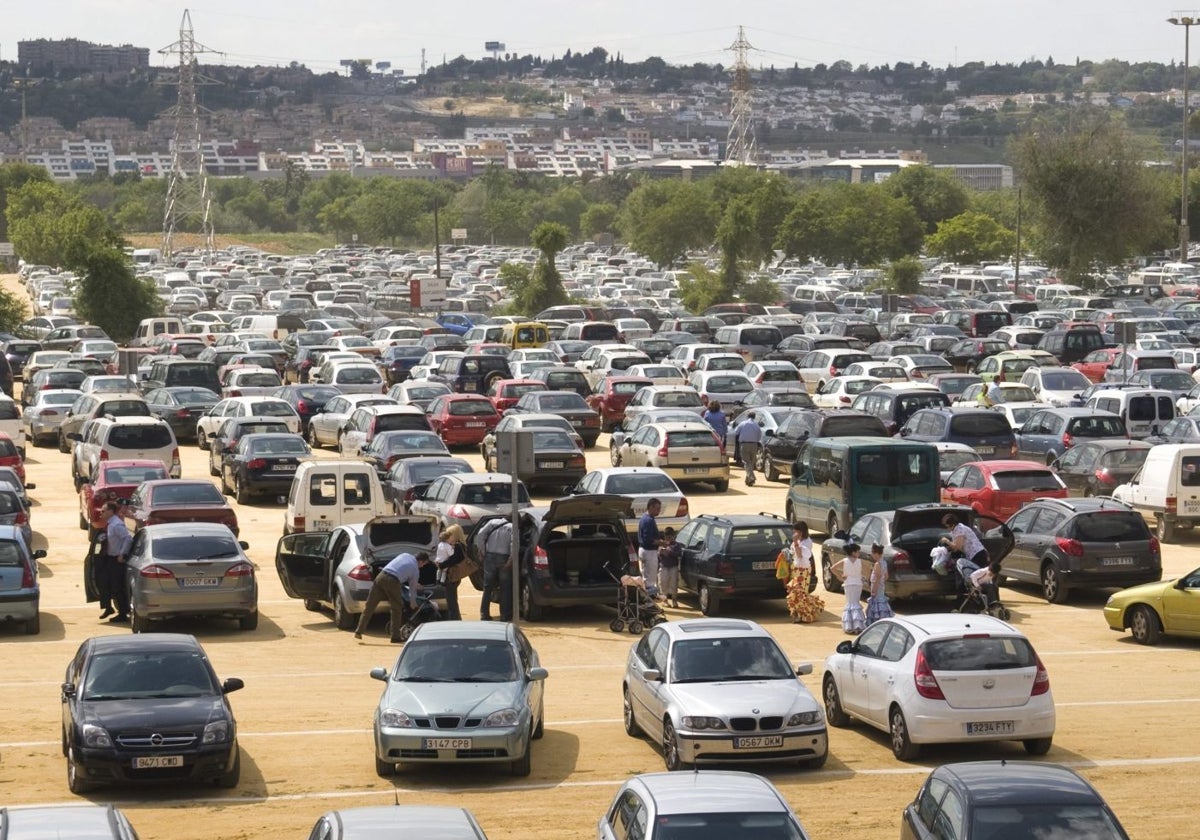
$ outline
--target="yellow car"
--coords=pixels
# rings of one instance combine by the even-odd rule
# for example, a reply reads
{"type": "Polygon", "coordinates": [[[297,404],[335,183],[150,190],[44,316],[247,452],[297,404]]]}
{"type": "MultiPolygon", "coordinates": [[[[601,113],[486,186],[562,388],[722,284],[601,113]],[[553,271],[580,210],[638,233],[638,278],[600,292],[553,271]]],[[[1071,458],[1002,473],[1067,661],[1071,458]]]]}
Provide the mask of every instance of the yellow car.
{"type": "Polygon", "coordinates": [[[1128,628],[1136,642],[1146,645],[1156,644],[1164,634],[1188,637],[1200,637],[1200,568],[1178,579],[1145,584],[1125,589],[1111,596],[1104,607],[1104,617],[1111,629],[1121,632],[1128,628]]]}

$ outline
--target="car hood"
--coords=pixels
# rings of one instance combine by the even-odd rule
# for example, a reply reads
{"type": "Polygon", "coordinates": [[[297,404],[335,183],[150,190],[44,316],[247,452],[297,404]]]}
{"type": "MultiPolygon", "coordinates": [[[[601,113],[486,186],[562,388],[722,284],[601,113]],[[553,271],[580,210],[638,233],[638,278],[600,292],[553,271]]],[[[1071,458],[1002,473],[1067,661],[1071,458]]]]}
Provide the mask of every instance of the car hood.
{"type": "Polygon", "coordinates": [[[486,716],[492,712],[519,705],[520,682],[490,683],[459,683],[401,682],[391,681],[380,702],[380,708],[390,708],[402,711],[412,717],[422,717],[442,715],[458,715],[466,717],[486,716]]]}
{"type": "Polygon", "coordinates": [[[784,715],[795,709],[810,710],[817,707],[816,701],[797,680],[742,680],[707,683],[677,683],[669,686],[683,714],[715,716],[719,717],[776,714],[784,715]]]}
{"type": "Polygon", "coordinates": [[[163,730],[202,725],[226,716],[223,699],[219,696],[210,696],[194,698],[151,698],[99,701],[85,701],[81,703],[79,719],[81,723],[94,723],[112,731],[144,729],[163,730]]]}
{"type": "Polygon", "coordinates": [[[1127,603],[1131,601],[1155,601],[1160,600],[1166,592],[1175,586],[1178,578],[1143,584],[1127,588],[1113,594],[1109,599],[1110,603],[1127,603]]]}

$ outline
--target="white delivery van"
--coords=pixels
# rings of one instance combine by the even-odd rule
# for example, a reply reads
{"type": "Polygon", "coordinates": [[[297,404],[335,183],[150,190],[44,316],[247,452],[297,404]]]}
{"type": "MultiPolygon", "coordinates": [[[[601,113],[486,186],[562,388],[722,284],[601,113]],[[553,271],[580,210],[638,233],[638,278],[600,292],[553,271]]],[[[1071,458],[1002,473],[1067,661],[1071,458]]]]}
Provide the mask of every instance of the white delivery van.
{"type": "Polygon", "coordinates": [[[384,496],[382,485],[373,465],[363,459],[322,459],[300,462],[289,492],[283,534],[332,530],[340,525],[362,523],[391,512],[391,505],[384,496]]]}
{"type": "Polygon", "coordinates": [[[1125,420],[1129,437],[1140,440],[1156,434],[1176,416],[1175,395],[1169,391],[1158,389],[1097,390],[1089,399],[1086,407],[1116,413],[1125,420]]]}
{"type": "Polygon", "coordinates": [[[1132,506],[1153,526],[1159,539],[1164,542],[1174,541],[1176,527],[1194,528],[1200,521],[1200,444],[1159,444],[1150,450],[1140,471],[1129,483],[1118,486],[1113,493],[1113,498],[1132,506]]]}
{"type": "Polygon", "coordinates": [[[150,345],[154,337],[165,334],[185,334],[185,328],[181,319],[167,317],[145,319],[140,322],[134,337],[130,342],[130,347],[137,347],[150,345]]]}
{"type": "Polygon", "coordinates": [[[25,429],[21,407],[10,397],[0,394],[0,431],[8,435],[13,442],[23,460],[26,452],[25,435],[25,429]]]}

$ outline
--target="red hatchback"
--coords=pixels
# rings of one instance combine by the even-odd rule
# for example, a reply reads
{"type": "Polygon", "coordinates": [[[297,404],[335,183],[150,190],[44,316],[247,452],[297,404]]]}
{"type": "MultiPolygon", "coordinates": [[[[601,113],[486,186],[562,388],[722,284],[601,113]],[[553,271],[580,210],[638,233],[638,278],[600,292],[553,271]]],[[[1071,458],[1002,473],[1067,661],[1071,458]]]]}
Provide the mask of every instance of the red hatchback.
{"type": "Polygon", "coordinates": [[[488,392],[487,396],[500,414],[515,405],[521,396],[532,391],[542,391],[547,390],[546,384],[540,381],[523,379],[501,379],[494,382],[488,392]]]}
{"type": "Polygon", "coordinates": [[[642,377],[631,377],[616,376],[605,378],[598,383],[594,392],[586,398],[587,404],[600,415],[602,431],[610,432],[624,420],[626,407],[631,399],[641,388],[655,384],[653,380],[642,377]]]}
{"type": "Polygon", "coordinates": [[[1067,498],[1069,494],[1066,486],[1052,469],[1038,462],[1015,460],[990,460],[966,463],[953,472],[945,481],[941,493],[941,502],[969,506],[981,515],[1003,520],[1015,513],[1025,504],[1037,498],[1067,498]]]}
{"type": "Polygon", "coordinates": [[[478,446],[486,435],[494,430],[501,417],[490,399],[481,395],[457,394],[446,394],[438,397],[430,404],[427,415],[432,430],[437,433],[448,446],[478,446]]]}
{"type": "Polygon", "coordinates": [[[1113,360],[1122,350],[1118,347],[1106,347],[1089,352],[1081,361],[1073,363],[1071,367],[1079,371],[1093,383],[1102,382],[1113,360]]]}
{"type": "Polygon", "coordinates": [[[14,469],[23,486],[26,479],[24,461],[18,448],[15,443],[7,433],[0,432],[0,466],[14,469]]]}
{"type": "MultiPolygon", "coordinates": [[[[108,502],[129,499],[137,487],[145,481],[169,478],[163,462],[158,460],[110,460],[100,462],[100,469],[93,482],[84,484],[80,491],[80,528],[92,531],[104,529],[107,519],[104,509],[108,502]]],[[[120,515],[127,516],[128,506],[121,506],[120,515]]]]}
{"type": "Polygon", "coordinates": [[[237,536],[239,529],[237,515],[223,494],[211,481],[191,479],[164,479],[145,482],[136,489],[124,514],[129,529],[135,532],[149,525],[168,523],[210,522],[225,525],[237,536]]]}

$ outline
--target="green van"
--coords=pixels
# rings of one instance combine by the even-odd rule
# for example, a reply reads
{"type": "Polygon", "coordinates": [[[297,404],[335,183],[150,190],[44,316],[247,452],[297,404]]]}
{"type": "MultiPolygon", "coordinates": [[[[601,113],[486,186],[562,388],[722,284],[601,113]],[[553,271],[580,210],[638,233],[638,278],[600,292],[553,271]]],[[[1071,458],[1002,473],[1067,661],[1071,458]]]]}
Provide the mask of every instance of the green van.
{"type": "Polygon", "coordinates": [[[923,443],[872,437],[811,438],[802,445],[793,464],[786,504],[786,518],[793,523],[803,521],[812,529],[830,534],[849,529],[852,523],[867,513],[894,509],[911,504],[940,501],[939,455],[935,446],[923,443]]]}

